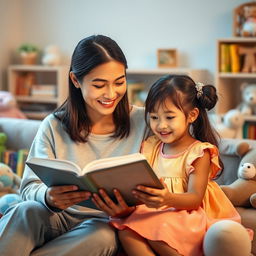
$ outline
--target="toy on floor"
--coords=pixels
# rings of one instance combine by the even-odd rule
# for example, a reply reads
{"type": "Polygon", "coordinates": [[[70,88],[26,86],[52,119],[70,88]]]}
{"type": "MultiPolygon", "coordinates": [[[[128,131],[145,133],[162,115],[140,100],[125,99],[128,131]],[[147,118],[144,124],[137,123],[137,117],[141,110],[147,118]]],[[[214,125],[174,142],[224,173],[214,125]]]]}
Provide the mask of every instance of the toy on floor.
{"type": "Polygon", "coordinates": [[[224,192],[233,204],[235,206],[251,207],[256,208],[256,149],[250,149],[248,142],[243,142],[238,144],[235,150],[237,155],[241,157],[241,160],[237,172],[238,178],[232,184],[228,185],[221,185],[221,187],[224,192]]]}
{"type": "Polygon", "coordinates": [[[254,83],[243,83],[240,88],[241,90],[242,101],[237,107],[237,109],[241,111],[242,114],[249,115],[255,115],[256,113],[256,84],[254,83]]]}
{"type": "Polygon", "coordinates": [[[243,130],[242,130],[244,122],[244,118],[242,113],[237,109],[231,109],[224,115],[221,122],[216,124],[215,128],[216,128],[217,131],[222,138],[231,138],[242,139],[243,137],[243,130]]]}
{"type": "Polygon", "coordinates": [[[4,91],[0,91],[0,117],[8,117],[15,118],[26,119],[26,117],[22,111],[20,111],[16,104],[16,101],[14,97],[10,92],[4,91]]]}

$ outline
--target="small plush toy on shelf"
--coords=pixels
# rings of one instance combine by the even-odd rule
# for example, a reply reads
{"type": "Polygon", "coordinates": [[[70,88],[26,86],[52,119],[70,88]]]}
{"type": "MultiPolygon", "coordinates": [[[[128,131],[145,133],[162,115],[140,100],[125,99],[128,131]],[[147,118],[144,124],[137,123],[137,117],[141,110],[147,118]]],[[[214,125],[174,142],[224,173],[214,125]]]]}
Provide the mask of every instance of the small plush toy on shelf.
{"type": "Polygon", "coordinates": [[[242,142],[237,145],[236,151],[237,155],[241,157],[240,163],[237,172],[238,178],[232,184],[228,185],[221,185],[221,187],[224,192],[233,204],[235,206],[247,207],[251,207],[256,208],[256,149],[250,149],[248,142],[242,142]]]}
{"type": "Polygon", "coordinates": [[[215,124],[215,127],[221,138],[231,138],[242,139],[243,137],[243,130],[244,118],[242,113],[237,109],[231,109],[222,117],[220,122],[215,124]]]}
{"type": "Polygon", "coordinates": [[[238,6],[234,9],[233,18],[233,32],[234,36],[252,37],[256,36],[256,4],[255,0],[250,2],[244,3],[238,6]]]}
{"type": "Polygon", "coordinates": [[[243,83],[240,88],[241,89],[242,97],[242,101],[237,107],[237,109],[241,111],[242,114],[247,115],[256,115],[256,83],[243,83]]]}
{"type": "Polygon", "coordinates": [[[60,65],[61,60],[61,56],[59,47],[58,47],[54,45],[50,45],[45,48],[44,53],[42,59],[42,64],[45,65],[52,66],[56,66],[60,65]]]}
{"type": "Polygon", "coordinates": [[[244,19],[245,19],[242,25],[241,35],[246,37],[251,36],[256,36],[256,6],[245,6],[244,9],[244,19]]]}

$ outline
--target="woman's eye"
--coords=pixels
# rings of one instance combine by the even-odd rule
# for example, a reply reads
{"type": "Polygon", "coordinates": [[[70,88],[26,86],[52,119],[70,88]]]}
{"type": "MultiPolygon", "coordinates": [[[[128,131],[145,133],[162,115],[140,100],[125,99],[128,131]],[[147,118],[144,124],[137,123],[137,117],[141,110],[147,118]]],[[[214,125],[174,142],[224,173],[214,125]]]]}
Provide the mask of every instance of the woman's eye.
{"type": "Polygon", "coordinates": [[[99,89],[104,87],[104,85],[99,85],[93,84],[94,87],[99,89]]]}
{"type": "Polygon", "coordinates": [[[124,84],[124,81],[120,82],[116,82],[115,84],[118,86],[120,86],[124,84]]]}

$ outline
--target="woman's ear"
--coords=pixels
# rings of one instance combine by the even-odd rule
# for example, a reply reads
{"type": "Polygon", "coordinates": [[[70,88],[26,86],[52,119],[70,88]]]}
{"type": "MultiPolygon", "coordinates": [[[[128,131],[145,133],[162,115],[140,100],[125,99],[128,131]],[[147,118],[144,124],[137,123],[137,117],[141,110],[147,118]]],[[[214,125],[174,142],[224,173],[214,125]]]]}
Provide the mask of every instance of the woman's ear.
{"type": "Polygon", "coordinates": [[[75,75],[72,71],[69,73],[70,79],[71,79],[73,83],[76,88],[80,88],[80,84],[75,75]]]}
{"type": "Polygon", "coordinates": [[[189,123],[193,123],[197,118],[199,114],[199,109],[197,108],[192,109],[189,113],[188,120],[189,123]]]}

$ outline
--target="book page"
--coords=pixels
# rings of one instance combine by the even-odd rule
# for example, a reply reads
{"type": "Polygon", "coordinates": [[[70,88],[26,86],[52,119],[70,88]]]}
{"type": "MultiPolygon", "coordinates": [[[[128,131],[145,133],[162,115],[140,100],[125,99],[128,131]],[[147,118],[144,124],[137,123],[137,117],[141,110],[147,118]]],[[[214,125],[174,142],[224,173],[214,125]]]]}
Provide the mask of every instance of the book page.
{"type": "Polygon", "coordinates": [[[46,167],[48,167],[64,171],[69,171],[77,173],[79,175],[81,175],[81,168],[76,164],[70,161],[66,160],[55,159],[39,158],[32,158],[27,161],[27,162],[46,167]]]}
{"type": "Polygon", "coordinates": [[[142,154],[138,153],[134,153],[132,154],[114,157],[105,158],[101,159],[95,160],[86,165],[82,171],[82,174],[84,174],[88,172],[100,169],[112,167],[122,165],[129,163],[135,162],[146,159],[142,154]]]}

